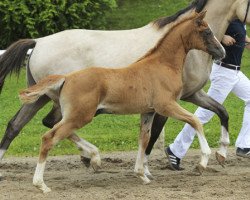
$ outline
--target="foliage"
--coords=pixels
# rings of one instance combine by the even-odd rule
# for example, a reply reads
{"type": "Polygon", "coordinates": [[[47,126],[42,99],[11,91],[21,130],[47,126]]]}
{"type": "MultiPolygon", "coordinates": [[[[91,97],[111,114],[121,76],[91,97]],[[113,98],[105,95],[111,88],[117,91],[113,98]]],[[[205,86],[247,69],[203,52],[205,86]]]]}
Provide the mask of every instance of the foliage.
{"type": "Polygon", "coordinates": [[[17,40],[17,39],[30,37],[33,38],[44,36],[67,29],[78,28],[104,28],[105,22],[104,14],[116,6],[116,0],[38,0],[34,1],[26,0],[1,0],[0,3],[0,48],[4,49],[12,42],[17,40]]]}

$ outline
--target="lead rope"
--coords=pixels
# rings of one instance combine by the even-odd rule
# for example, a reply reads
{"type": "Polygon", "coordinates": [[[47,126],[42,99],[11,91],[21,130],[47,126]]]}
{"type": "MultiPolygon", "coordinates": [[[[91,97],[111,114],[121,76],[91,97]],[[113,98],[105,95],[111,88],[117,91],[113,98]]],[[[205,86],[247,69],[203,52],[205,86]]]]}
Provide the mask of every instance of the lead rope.
{"type": "Polygon", "coordinates": [[[247,16],[249,11],[250,1],[250,0],[248,0],[248,2],[245,16],[243,23],[245,24],[246,22],[247,16]]]}

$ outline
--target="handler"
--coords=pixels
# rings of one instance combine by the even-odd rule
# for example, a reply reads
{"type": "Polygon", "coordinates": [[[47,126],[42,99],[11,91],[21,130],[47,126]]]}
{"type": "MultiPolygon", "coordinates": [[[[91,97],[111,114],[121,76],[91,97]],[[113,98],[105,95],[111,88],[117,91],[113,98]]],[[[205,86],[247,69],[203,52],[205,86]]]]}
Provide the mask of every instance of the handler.
{"type": "MultiPolygon", "coordinates": [[[[246,25],[237,19],[231,22],[222,40],[222,43],[226,51],[226,56],[223,60],[214,62],[210,77],[211,85],[207,94],[217,101],[222,104],[225,100],[230,92],[233,92],[234,94],[245,102],[245,108],[242,126],[235,145],[236,147],[236,155],[241,157],[250,158],[250,81],[240,70],[241,61],[244,48],[250,49],[250,44],[249,46],[250,39],[246,34],[246,25]]],[[[182,130],[178,135],[175,140],[165,151],[168,156],[171,168],[174,170],[183,170],[180,166],[180,162],[188,150],[194,139],[195,131],[190,125],[186,124],[182,130]]],[[[213,117],[214,113],[200,107],[196,110],[195,114],[200,120],[202,124],[206,123],[213,117]]]]}

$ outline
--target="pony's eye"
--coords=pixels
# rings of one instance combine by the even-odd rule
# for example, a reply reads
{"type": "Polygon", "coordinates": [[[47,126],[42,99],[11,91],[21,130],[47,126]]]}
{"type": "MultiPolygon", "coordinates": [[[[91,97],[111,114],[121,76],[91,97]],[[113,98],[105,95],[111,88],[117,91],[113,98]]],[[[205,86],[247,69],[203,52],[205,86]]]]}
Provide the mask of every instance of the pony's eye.
{"type": "Polygon", "coordinates": [[[207,30],[204,31],[205,35],[207,36],[211,36],[212,34],[212,32],[211,31],[207,29],[207,30]]]}

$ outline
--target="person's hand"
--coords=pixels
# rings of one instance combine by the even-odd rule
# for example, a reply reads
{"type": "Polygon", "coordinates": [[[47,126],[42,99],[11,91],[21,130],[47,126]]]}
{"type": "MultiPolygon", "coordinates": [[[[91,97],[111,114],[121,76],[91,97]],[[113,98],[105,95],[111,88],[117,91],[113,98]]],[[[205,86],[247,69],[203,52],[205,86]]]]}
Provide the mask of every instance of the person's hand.
{"type": "Polygon", "coordinates": [[[230,46],[234,44],[235,42],[236,44],[236,40],[230,36],[228,35],[224,35],[222,39],[222,44],[224,44],[226,46],[230,46]]]}

